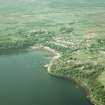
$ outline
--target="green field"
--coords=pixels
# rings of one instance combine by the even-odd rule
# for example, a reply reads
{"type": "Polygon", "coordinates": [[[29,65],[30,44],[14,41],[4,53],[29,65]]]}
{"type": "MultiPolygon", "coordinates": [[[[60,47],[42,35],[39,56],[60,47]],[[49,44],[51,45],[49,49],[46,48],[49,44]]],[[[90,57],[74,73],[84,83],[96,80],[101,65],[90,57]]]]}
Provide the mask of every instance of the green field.
{"type": "Polygon", "coordinates": [[[96,104],[97,105],[105,105],[105,78],[104,80],[105,70],[105,9],[104,4],[105,6],[105,1],[103,0],[72,0],[74,1],[66,0],[29,0],[31,1],[25,0],[18,0],[16,1],[12,0],[4,1],[0,0],[0,52],[6,52],[7,48],[13,50],[23,48],[27,48],[34,45],[39,44],[44,45],[42,46],[47,46],[58,51],[62,56],[60,59],[55,62],[54,63],[51,69],[51,74],[59,76],[67,77],[68,78],[72,78],[77,81],[81,81],[84,86],[85,84],[85,86],[89,92],[89,96],[92,102],[96,104]]]}

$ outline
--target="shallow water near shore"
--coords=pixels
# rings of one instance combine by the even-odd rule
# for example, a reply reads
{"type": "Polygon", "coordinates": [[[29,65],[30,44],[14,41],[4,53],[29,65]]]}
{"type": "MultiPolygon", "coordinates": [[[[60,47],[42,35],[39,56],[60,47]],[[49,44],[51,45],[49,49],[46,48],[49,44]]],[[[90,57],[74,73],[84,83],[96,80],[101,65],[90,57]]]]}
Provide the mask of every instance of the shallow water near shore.
{"type": "Polygon", "coordinates": [[[20,51],[17,53],[8,54],[0,55],[0,105],[92,105],[86,97],[86,95],[83,89],[79,87],[77,87],[73,81],[65,80],[60,78],[56,78],[51,76],[47,73],[47,69],[43,67],[46,63],[47,65],[51,59],[52,54],[47,51],[41,50],[32,50],[30,51],[20,51]]]}

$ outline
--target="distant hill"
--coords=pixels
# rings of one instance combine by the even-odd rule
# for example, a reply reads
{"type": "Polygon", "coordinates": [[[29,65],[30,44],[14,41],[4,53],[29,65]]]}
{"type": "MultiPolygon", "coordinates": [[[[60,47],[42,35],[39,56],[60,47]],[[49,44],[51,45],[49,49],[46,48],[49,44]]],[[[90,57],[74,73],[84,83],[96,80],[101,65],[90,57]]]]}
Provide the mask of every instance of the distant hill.
{"type": "Polygon", "coordinates": [[[30,12],[34,10],[35,12],[37,9],[41,11],[43,11],[43,9],[47,8],[51,8],[55,9],[58,8],[62,9],[60,8],[77,7],[89,7],[87,8],[92,7],[104,7],[105,5],[105,0],[0,0],[0,14],[5,13],[14,13],[27,12],[25,13],[30,12]]]}

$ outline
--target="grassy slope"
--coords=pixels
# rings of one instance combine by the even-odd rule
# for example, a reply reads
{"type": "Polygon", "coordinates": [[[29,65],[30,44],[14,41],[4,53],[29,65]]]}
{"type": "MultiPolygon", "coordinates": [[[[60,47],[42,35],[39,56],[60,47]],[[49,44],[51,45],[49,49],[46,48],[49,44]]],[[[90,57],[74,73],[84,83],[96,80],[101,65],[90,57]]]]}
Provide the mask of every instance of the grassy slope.
{"type": "MultiPolygon", "coordinates": [[[[82,81],[82,83],[86,86],[89,91],[92,102],[93,101],[98,105],[105,105],[105,92],[104,88],[105,86],[103,80],[104,79],[98,79],[100,76],[105,70],[105,66],[104,62],[105,56],[105,36],[104,38],[105,32],[105,13],[104,0],[99,2],[99,0],[91,0],[91,2],[88,1],[90,0],[73,0],[73,3],[69,0],[43,0],[39,1],[35,0],[31,0],[30,2],[27,0],[18,0],[14,2],[14,0],[8,0],[7,2],[0,0],[0,52],[1,52],[8,49],[15,49],[19,48],[28,47],[35,44],[42,44],[48,46],[57,50],[62,54],[62,57],[57,61],[54,64],[51,69],[51,74],[72,78],[76,80],[82,81]]],[[[104,76],[100,77],[103,78],[104,76]]]]}

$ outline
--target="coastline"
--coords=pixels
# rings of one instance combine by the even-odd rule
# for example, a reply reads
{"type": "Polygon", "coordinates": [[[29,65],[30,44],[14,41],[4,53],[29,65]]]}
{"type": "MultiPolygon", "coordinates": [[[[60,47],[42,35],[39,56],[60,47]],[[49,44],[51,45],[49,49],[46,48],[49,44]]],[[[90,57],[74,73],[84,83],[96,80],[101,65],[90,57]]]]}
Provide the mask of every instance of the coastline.
{"type": "Polygon", "coordinates": [[[62,78],[67,80],[71,80],[77,85],[82,88],[83,88],[83,89],[85,92],[87,98],[90,102],[92,105],[96,105],[92,98],[90,96],[89,90],[85,84],[85,82],[84,84],[81,80],[71,77],[64,76],[63,74],[56,74],[51,72],[51,69],[53,65],[53,63],[61,57],[61,54],[56,51],[56,50],[51,48],[47,46],[38,45],[36,46],[31,46],[31,49],[43,49],[50,52],[54,54],[54,55],[50,61],[49,64],[43,66],[47,68],[47,71],[49,75],[59,78],[62,78]]]}
{"type": "MultiPolygon", "coordinates": [[[[54,54],[55,52],[56,56],[54,56],[48,65],[48,68],[47,69],[49,74],[55,77],[58,77],[59,79],[59,77],[64,79],[71,80],[77,85],[82,88],[83,88],[83,89],[85,92],[87,98],[90,102],[91,104],[96,105],[92,100],[90,97],[89,91],[85,84],[80,80],[77,79],[72,77],[68,77],[63,75],[57,74],[52,73],[51,71],[51,67],[52,67],[54,62],[61,57],[60,53],[56,52],[55,50],[48,47],[49,50],[50,48],[50,52],[52,50],[54,50],[54,54]]],[[[46,48],[46,50],[47,50],[47,49],[46,48]]]]}
{"type": "Polygon", "coordinates": [[[56,51],[55,49],[51,49],[50,47],[46,46],[38,45],[34,45],[36,46],[31,46],[31,50],[32,48],[33,50],[36,49],[43,49],[50,52],[54,54],[54,55],[51,60],[49,64],[43,66],[46,67],[47,67],[48,73],[50,73],[50,70],[52,66],[54,61],[55,61],[61,57],[61,54],[56,51]]]}
{"type": "Polygon", "coordinates": [[[73,81],[76,85],[77,87],[81,87],[84,91],[86,95],[86,97],[92,105],[98,105],[94,103],[96,102],[92,101],[92,97],[91,99],[89,91],[88,89],[82,81],[78,79],[72,77],[68,77],[61,74],[56,74],[51,72],[47,72],[52,76],[53,76],[57,78],[61,78],[67,80],[73,81]]]}
{"type": "Polygon", "coordinates": [[[36,45],[29,47],[34,50],[35,49],[43,49],[52,53],[55,55],[60,55],[56,50],[49,48],[51,47],[40,45],[36,45]]]}
{"type": "Polygon", "coordinates": [[[55,55],[52,57],[50,62],[48,62],[50,63],[43,66],[46,67],[49,74],[50,74],[50,70],[53,64],[53,62],[54,62],[61,57],[61,54],[56,51],[56,50],[51,48],[47,46],[38,45],[32,46],[31,45],[31,49],[35,50],[36,49],[43,49],[52,53],[53,54],[55,55]]]}

